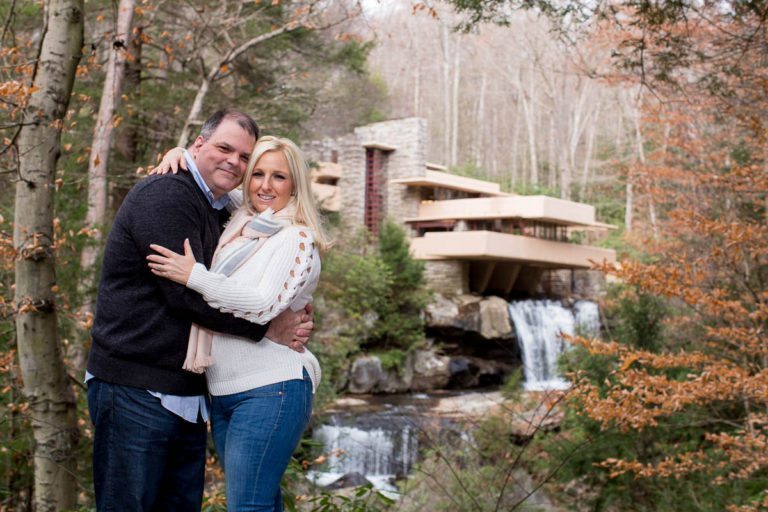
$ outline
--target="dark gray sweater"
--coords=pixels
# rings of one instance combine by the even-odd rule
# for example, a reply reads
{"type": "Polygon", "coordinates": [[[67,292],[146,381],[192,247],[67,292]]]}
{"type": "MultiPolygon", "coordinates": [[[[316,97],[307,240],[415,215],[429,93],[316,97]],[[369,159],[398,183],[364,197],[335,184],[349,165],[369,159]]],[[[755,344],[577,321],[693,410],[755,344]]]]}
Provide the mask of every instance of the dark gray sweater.
{"type": "Polygon", "coordinates": [[[228,216],[226,210],[218,211],[212,208],[190,173],[149,177],[133,187],[117,214],[105,248],[88,364],[88,371],[96,377],[108,382],[177,395],[196,395],[206,392],[205,377],[182,370],[192,321],[212,330],[259,340],[264,337],[266,327],[221,313],[207,305],[200,294],[150,272],[146,258],[151,251],[148,244],[155,243],[183,254],[183,240],[188,237],[197,260],[209,267],[224,222],[228,216]]]}

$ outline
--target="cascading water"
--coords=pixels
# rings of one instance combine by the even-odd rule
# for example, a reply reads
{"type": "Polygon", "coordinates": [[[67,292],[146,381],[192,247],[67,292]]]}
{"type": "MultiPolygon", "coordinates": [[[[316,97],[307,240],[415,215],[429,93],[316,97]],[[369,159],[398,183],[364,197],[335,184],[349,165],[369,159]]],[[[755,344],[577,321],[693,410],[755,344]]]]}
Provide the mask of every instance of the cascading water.
{"type": "Polygon", "coordinates": [[[331,455],[328,461],[328,471],[341,474],[358,473],[362,475],[385,476],[393,476],[398,473],[403,474],[408,472],[418,446],[417,442],[412,436],[411,427],[406,426],[399,430],[387,430],[380,428],[365,430],[351,426],[323,425],[315,431],[315,439],[320,442],[331,455]]]}
{"type": "Polygon", "coordinates": [[[562,338],[562,334],[572,335],[577,332],[586,335],[595,335],[599,330],[599,317],[597,305],[590,301],[578,301],[574,306],[573,311],[564,307],[561,303],[549,300],[527,300],[509,303],[509,312],[515,328],[522,355],[526,389],[532,391],[568,388],[570,384],[559,376],[557,370],[557,360],[565,349],[566,342],[562,338]]]}
{"type": "Polygon", "coordinates": [[[333,415],[329,423],[318,427],[312,437],[324,446],[323,451],[328,455],[328,459],[320,471],[314,473],[312,477],[318,485],[326,485],[331,483],[345,475],[356,475],[370,481],[380,490],[396,490],[389,482],[396,477],[408,474],[418,455],[418,427],[414,422],[415,416],[403,414],[408,408],[406,407],[353,417],[333,415]]]}

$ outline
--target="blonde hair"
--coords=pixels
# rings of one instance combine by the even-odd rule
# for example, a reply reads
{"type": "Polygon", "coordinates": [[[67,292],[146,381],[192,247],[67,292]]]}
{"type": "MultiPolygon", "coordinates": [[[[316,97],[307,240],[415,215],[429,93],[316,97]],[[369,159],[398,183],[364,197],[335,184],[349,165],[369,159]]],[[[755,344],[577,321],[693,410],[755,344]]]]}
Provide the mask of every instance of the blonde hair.
{"type": "Polygon", "coordinates": [[[271,136],[264,136],[259,138],[250,157],[243,182],[243,206],[253,213],[256,211],[248,193],[255,166],[261,156],[270,151],[280,151],[286,159],[293,182],[294,188],[293,193],[296,206],[296,212],[293,219],[294,224],[304,225],[313,231],[315,244],[321,252],[325,252],[332,245],[324,230],[319,212],[311,187],[310,172],[302,152],[295,143],[288,139],[271,136]]]}

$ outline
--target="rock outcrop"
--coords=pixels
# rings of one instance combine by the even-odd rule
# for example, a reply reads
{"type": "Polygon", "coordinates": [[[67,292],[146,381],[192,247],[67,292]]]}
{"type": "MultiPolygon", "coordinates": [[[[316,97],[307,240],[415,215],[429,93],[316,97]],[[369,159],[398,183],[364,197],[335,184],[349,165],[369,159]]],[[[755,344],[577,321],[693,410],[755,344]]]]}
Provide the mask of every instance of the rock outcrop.
{"type": "Polygon", "coordinates": [[[504,299],[497,297],[481,297],[470,295],[460,295],[452,298],[436,295],[433,301],[425,310],[425,323],[428,328],[440,330],[455,330],[473,332],[479,334],[486,339],[507,339],[513,337],[513,327],[509,318],[508,304],[504,299]]]}

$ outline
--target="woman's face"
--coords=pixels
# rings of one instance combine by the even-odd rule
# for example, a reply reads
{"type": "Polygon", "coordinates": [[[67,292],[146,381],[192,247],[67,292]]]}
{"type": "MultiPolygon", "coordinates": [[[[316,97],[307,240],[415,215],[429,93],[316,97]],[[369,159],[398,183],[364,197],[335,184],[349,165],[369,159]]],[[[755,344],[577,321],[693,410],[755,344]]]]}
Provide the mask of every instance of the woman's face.
{"type": "Polygon", "coordinates": [[[282,152],[277,150],[264,153],[255,164],[248,190],[250,200],[257,212],[261,213],[271,207],[275,212],[283,209],[290,199],[294,189],[294,184],[287,161],[282,152]]]}

